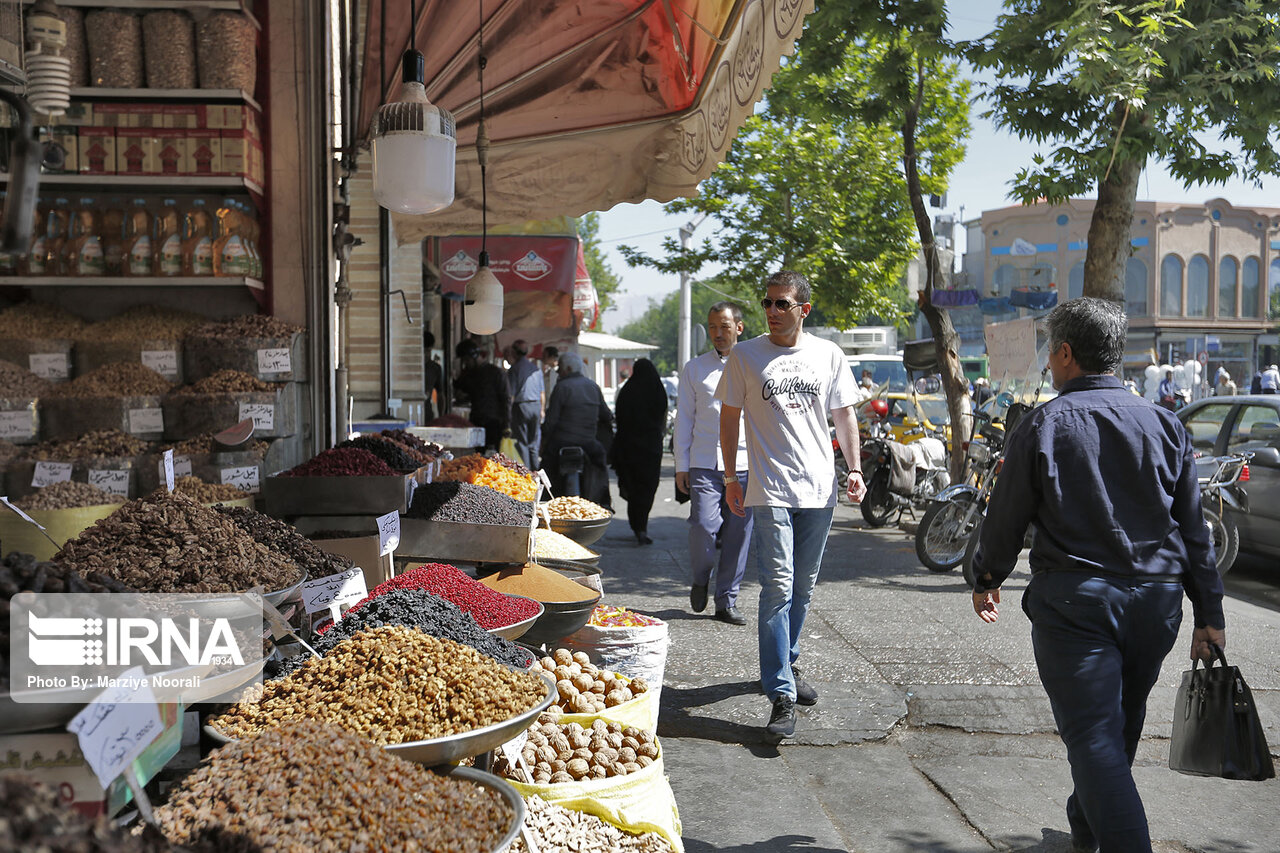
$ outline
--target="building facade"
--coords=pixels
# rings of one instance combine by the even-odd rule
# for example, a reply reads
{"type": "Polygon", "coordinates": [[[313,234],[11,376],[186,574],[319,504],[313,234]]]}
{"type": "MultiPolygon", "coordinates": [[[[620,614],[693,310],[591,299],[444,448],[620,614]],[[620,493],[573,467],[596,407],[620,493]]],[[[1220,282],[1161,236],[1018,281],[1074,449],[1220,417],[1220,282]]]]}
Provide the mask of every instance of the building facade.
{"type": "MultiPolygon", "coordinates": [[[[1136,203],[1131,233],[1131,255],[1126,266],[1124,295],[1130,326],[1125,371],[1140,371],[1156,357],[1158,362],[1178,362],[1205,354],[1210,382],[1220,365],[1246,384],[1260,361],[1276,361],[1276,307],[1280,302],[1280,208],[1238,207],[1219,197],[1200,205],[1145,201],[1136,203]]],[[[966,223],[968,237],[962,281],[985,297],[1008,297],[1014,289],[1057,290],[1061,300],[1082,296],[1088,230],[1095,202],[1091,199],[1073,199],[1060,204],[1020,205],[984,212],[979,220],[966,223]]],[[[983,317],[980,308],[970,308],[952,319],[967,339],[984,318],[988,322],[1013,318],[1013,314],[983,317]]]]}

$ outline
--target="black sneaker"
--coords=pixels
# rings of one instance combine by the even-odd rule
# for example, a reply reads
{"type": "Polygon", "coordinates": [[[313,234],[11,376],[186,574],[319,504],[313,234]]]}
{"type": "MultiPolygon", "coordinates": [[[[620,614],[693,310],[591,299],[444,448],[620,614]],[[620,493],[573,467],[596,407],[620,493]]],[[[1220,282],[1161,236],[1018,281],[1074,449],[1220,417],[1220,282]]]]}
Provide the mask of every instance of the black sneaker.
{"type": "Polygon", "coordinates": [[[691,608],[695,612],[700,613],[704,611],[707,605],[708,599],[708,586],[704,584],[700,585],[695,584],[691,586],[690,599],[691,608]]]}
{"type": "Polygon", "coordinates": [[[778,740],[790,737],[794,734],[796,721],[795,702],[790,698],[783,695],[774,700],[770,719],[765,730],[772,736],[778,740]]]}
{"type": "Polygon", "coordinates": [[[816,704],[818,697],[818,692],[803,679],[801,670],[793,665],[792,669],[796,692],[796,702],[801,705],[810,706],[816,704]]]}

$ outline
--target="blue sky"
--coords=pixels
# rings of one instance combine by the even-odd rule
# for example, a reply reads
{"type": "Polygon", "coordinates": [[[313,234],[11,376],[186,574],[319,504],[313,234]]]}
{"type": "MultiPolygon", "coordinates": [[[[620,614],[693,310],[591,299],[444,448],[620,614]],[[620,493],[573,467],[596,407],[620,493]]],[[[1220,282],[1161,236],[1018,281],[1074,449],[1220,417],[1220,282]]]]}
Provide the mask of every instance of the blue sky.
{"type": "MultiPolygon", "coordinates": [[[[689,216],[666,215],[661,204],[650,201],[639,204],[623,204],[601,214],[600,237],[611,266],[623,281],[618,308],[604,315],[604,327],[611,332],[643,313],[650,299],[659,299],[678,288],[678,277],[642,268],[629,268],[616,248],[622,244],[635,246],[651,254],[659,254],[663,237],[677,237],[677,229],[689,216]]],[[[1038,147],[999,130],[978,115],[984,109],[980,103],[975,105],[967,155],[952,177],[946,211],[968,220],[978,217],[982,211],[1008,206],[1008,182],[1016,170],[1029,164],[1038,147]]],[[[1241,181],[1186,190],[1157,163],[1145,172],[1139,188],[1139,200],[1202,202],[1220,196],[1237,205],[1280,206],[1280,179],[1269,179],[1260,188],[1241,181]]],[[[977,38],[991,29],[1002,5],[998,0],[967,0],[951,3],[950,20],[954,39],[977,38]]],[[[695,243],[712,234],[714,222],[708,219],[694,234],[695,243]]],[[[963,247],[962,229],[957,229],[961,251],[963,247]]]]}

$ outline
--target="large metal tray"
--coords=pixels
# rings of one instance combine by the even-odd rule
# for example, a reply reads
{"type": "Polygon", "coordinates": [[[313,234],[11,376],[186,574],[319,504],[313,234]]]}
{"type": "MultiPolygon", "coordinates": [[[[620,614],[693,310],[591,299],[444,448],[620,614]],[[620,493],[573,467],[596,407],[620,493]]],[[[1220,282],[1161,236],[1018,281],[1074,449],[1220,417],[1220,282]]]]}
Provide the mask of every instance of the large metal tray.
{"type": "Polygon", "coordinates": [[[526,809],[523,798],[508,782],[495,775],[466,766],[435,767],[432,771],[444,777],[466,780],[495,791],[513,811],[512,819],[505,834],[495,846],[491,849],[491,853],[499,853],[507,850],[520,832],[526,816],[526,809]]]}
{"type": "Polygon", "coordinates": [[[427,468],[421,468],[416,471],[402,475],[353,477],[348,476],[314,477],[271,476],[262,481],[262,496],[265,503],[265,513],[275,517],[287,517],[308,515],[379,516],[394,511],[401,513],[407,512],[413,491],[418,484],[427,482],[427,468]]]}
{"type": "MultiPolygon", "coordinates": [[[[428,766],[449,764],[496,749],[532,725],[558,694],[554,681],[546,673],[538,673],[546,689],[545,695],[534,708],[500,723],[435,739],[388,745],[383,748],[390,753],[404,759],[428,766]]],[[[205,725],[204,732],[216,742],[227,743],[233,740],[212,725],[205,725]]],[[[514,671],[524,671],[509,666],[514,671]]]]}
{"type": "Polygon", "coordinates": [[[429,558],[463,562],[526,563],[530,558],[532,544],[530,528],[504,525],[434,521],[405,517],[401,521],[401,538],[396,550],[397,556],[429,558]]]}
{"type": "Polygon", "coordinates": [[[509,597],[532,601],[539,606],[538,613],[520,622],[487,630],[489,634],[511,641],[515,641],[525,634],[543,614],[545,609],[541,602],[522,596],[509,595],[509,597]]]}

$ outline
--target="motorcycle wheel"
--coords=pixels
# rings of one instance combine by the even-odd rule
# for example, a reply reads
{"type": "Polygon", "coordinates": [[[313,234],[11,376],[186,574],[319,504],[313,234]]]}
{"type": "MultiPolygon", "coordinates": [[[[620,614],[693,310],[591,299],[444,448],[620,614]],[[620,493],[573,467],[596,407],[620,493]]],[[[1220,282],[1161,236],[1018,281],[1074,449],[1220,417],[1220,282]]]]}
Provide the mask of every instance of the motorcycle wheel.
{"type": "Polygon", "coordinates": [[[961,565],[962,573],[967,586],[972,589],[977,578],[974,573],[973,562],[982,528],[981,521],[977,524],[967,542],[961,565]]]}
{"type": "Polygon", "coordinates": [[[888,487],[889,481],[889,471],[884,467],[873,474],[860,506],[864,520],[871,526],[877,528],[882,527],[901,514],[901,509],[895,506],[888,487]]]}
{"type": "Polygon", "coordinates": [[[923,514],[915,539],[917,556],[925,567],[934,572],[944,572],[952,570],[962,563],[968,543],[981,522],[981,516],[975,506],[977,498],[964,492],[945,502],[934,502],[923,514]]]}
{"type": "Polygon", "coordinates": [[[1202,510],[1205,523],[1208,528],[1214,546],[1217,570],[1222,577],[1231,569],[1238,555],[1240,540],[1238,527],[1235,523],[1208,506],[1203,506],[1202,510]]]}

